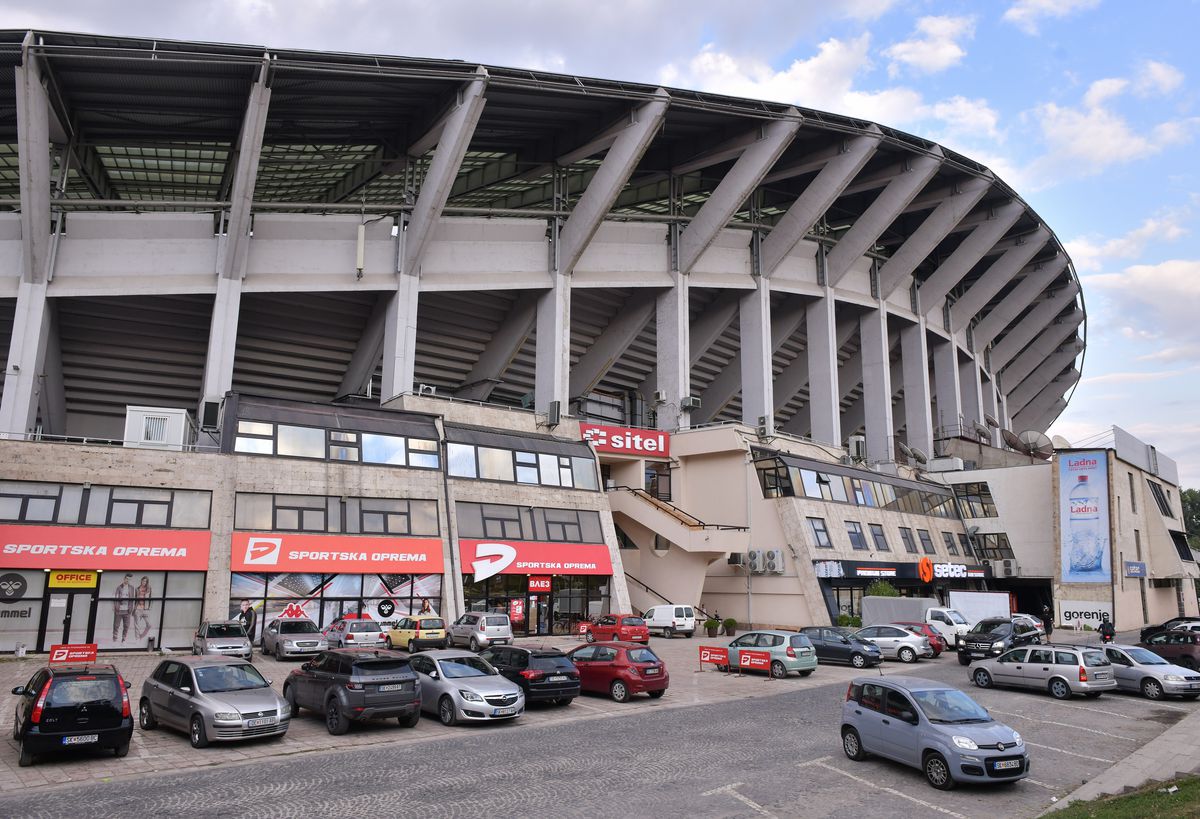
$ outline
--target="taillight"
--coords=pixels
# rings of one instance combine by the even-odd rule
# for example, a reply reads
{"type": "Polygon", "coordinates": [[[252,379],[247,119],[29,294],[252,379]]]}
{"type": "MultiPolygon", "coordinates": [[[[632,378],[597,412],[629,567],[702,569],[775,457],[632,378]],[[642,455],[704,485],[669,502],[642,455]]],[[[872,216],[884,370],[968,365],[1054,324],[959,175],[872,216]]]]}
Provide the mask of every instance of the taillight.
{"type": "Polygon", "coordinates": [[[349,633],[347,634],[346,635],[346,640],[347,642],[354,641],[355,638],[353,633],[349,633]]]}
{"type": "Polygon", "coordinates": [[[349,690],[356,691],[360,691],[364,688],[363,684],[354,682],[349,682],[344,686],[349,690]]]}
{"type": "Polygon", "coordinates": [[[520,676],[528,680],[533,681],[540,680],[545,676],[544,672],[539,670],[528,669],[520,671],[520,676]]]}
{"type": "Polygon", "coordinates": [[[485,629],[485,622],[481,620],[479,624],[479,631],[484,633],[485,629]]]}
{"type": "Polygon", "coordinates": [[[853,693],[854,687],[853,683],[850,683],[847,689],[845,701],[849,702],[853,700],[853,693]]]}
{"type": "Polygon", "coordinates": [[[31,723],[39,723],[51,683],[48,679],[42,689],[36,702],[30,718],[31,723]]]}
{"type": "Polygon", "coordinates": [[[794,648],[789,645],[786,650],[786,655],[790,658],[795,658],[796,654],[794,648]]]}
{"type": "Polygon", "coordinates": [[[122,717],[127,718],[131,716],[131,711],[129,695],[123,679],[118,675],[117,681],[121,691],[122,699],[122,717]]]}
{"type": "Polygon", "coordinates": [[[1079,670],[1078,678],[1079,682],[1087,682],[1088,680],[1086,669],[1080,665],[1079,670]]]}

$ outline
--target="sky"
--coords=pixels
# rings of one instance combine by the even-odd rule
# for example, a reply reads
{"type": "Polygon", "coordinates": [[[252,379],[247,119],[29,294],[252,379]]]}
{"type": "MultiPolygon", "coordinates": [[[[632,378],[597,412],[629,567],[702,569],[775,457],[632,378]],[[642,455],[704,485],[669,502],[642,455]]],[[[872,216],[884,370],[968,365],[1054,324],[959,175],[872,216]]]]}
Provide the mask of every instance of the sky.
{"type": "Polygon", "coordinates": [[[1111,441],[1104,435],[1115,423],[1179,462],[1182,486],[1200,488],[1200,84],[1195,32],[1200,28],[1200,0],[1160,0],[1152,5],[1116,0],[1005,0],[948,3],[934,0],[640,1],[573,2],[569,0],[258,0],[167,3],[147,0],[0,0],[2,26],[452,59],[640,82],[771,100],[874,120],[938,142],[985,164],[1022,196],[1066,246],[1082,282],[1088,318],[1083,377],[1052,430],[1074,444],[1111,441]]]}

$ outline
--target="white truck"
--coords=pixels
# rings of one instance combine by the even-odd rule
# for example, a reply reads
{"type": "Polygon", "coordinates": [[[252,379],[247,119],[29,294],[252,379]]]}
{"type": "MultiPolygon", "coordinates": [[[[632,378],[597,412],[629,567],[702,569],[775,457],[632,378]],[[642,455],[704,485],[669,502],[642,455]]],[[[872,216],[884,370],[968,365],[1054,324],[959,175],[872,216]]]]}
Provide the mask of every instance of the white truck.
{"type": "Polygon", "coordinates": [[[957,610],[972,625],[985,618],[998,617],[1006,618],[1011,616],[1012,610],[1010,595],[1006,592],[993,592],[957,590],[949,590],[949,599],[951,607],[957,610]]]}
{"type": "Polygon", "coordinates": [[[956,648],[959,635],[966,633],[970,627],[968,620],[954,608],[943,607],[936,598],[892,597],[864,596],[862,600],[862,621],[864,626],[893,622],[919,622],[928,624],[943,636],[950,651],[956,648]]]}

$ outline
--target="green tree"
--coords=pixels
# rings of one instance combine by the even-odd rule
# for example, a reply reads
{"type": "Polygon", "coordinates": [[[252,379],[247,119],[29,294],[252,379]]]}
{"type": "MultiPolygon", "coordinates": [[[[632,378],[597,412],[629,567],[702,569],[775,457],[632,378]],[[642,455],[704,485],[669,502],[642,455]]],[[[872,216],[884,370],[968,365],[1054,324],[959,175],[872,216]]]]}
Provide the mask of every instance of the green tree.
{"type": "Polygon", "coordinates": [[[1183,524],[1188,536],[1189,544],[1193,550],[1200,550],[1200,490],[1194,489],[1183,489],[1180,494],[1183,513],[1183,524]]]}
{"type": "Polygon", "coordinates": [[[864,595],[869,596],[899,597],[900,595],[898,590],[886,580],[876,580],[867,587],[864,595]]]}

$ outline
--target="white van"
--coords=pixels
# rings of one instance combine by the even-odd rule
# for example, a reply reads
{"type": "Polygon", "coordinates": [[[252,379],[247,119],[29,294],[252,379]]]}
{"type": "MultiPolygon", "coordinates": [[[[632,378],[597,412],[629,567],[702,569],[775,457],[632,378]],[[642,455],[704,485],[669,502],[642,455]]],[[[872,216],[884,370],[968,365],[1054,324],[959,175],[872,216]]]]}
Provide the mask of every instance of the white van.
{"type": "Polygon", "coordinates": [[[643,615],[646,625],[651,632],[659,632],[665,637],[669,638],[677,634],[682,634],[689,638],[693,636],[696,625],[695,613],[691,605],[662,604],[645,611],[643,615]]]}

